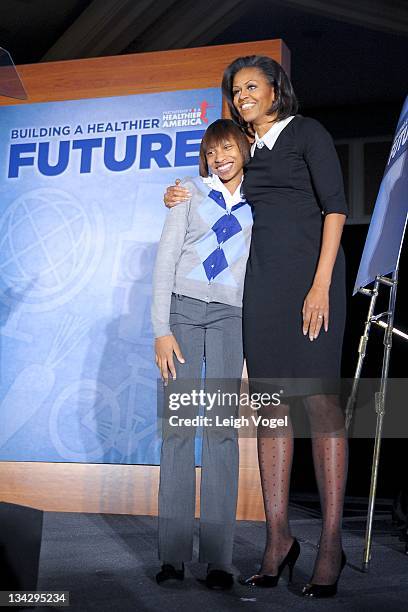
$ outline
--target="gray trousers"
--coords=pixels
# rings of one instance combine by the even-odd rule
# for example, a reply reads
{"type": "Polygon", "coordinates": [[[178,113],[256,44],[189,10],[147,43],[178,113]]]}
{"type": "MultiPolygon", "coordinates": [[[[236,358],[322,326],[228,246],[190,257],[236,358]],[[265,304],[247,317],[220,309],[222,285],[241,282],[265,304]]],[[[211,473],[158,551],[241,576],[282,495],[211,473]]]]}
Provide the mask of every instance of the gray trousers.
{"type": "MultiPolygon", "coordinates": [[[[205,359],[205,391],[239,392],[243,363],[242,340],[242,308],[216,303],[208,303],[188,297],[172,295],[170,323],[173,333],[179,344],[186,363],[181,365],[174,357],[178,380],[170,382],[165,394],[200,387],[203,363],[205,359]]],[[[200,562],[227,565],[231,563],[237,498],[239,459],[237,431],[233,426],[219,427],[203,427],[200,508],[199,557],[200,562]]],[[[193,534],[195,507],[195,439],[196,431],[194,427],[170,427],[164,415],[160,470],[159,503],[159,557],[162,562],[173,563],[191,560],[193,551],[193,534]]],[[[215,420],[215,414],[236,415],[237,405],[223,408],[217,405],[212,411],[203,410],[205,414],[215,420]]],[[[188,407],[171,413],[179,416],[196,417],[200,408],[188,407]]]]}

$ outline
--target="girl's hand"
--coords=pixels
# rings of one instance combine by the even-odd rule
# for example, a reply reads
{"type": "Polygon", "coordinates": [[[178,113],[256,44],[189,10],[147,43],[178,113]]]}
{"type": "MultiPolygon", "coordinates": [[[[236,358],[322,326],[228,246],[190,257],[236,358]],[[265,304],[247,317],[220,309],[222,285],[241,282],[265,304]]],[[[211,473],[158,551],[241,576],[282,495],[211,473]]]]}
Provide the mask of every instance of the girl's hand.
{"type": "Polygon", "coordinates": [[[173,351],[180,363],[185,363],[184,359],[179,346],[174,336],[172,335],[166,335],[155,339],[155,360],[158,367],[165,386],[168,384],[169,370],[174,381],[176,378],[176,371],[173,358],[173,351]]]}
{"type": "Polygon", "coordinates": [[[176,205],[184,201],[188,201],[191,197],[191,193],[185,188],[180,186],[180,178],[175,180],[176,185],[167,187],[166,191],[163,198],[166,207],[171,208],[176,205]]]}
{"type": "Polygon", "coordinates": [[[329,288],[313,285],[305,298],[302,311],[303,317],[303,334],[305,335],[309,334],[310,341],[312,341],[318,337],[323,324],[326,332],[328,331],[329,321],[329,288]]]}

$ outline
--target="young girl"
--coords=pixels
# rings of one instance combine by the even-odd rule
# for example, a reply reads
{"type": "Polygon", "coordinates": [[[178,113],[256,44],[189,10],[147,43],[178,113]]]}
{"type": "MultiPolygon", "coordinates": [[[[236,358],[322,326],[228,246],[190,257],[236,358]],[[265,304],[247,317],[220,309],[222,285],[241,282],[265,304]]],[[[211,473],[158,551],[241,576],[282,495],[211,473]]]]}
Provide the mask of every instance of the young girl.
{"type": "MultiPolygon", "coordinates": [[[[200,177],[183,181],[191,194],[191,199],[171,209],[168,213],[159,245],[153,280],[152,320],[155,337],[156,362],[164,382],[173,392],[180,381],[200,381],[204,362],[205,366],[206,392],[217,378],[217,390],[221,387],[238,392],[243,364],[242,341],[242,306],[243,284],[251,237],[252,215],[250,207],[241,193],[244,166],[249,159],[249,143],[241,129],[230,120],[221,119],[208,126],[200,147],[200,177]]],[[[231,572],[232,550],[238,482],[238,444],[234,427],[216,427],[214,410],[205,414],[213,422],[203,430],[200,518],[200,561],[208,564],[206,583],[209,588],[230,588],[234,582],[231,572]]],[[[195,428],[176,426],[185,415],[192,419],[198,412],[198,406],[192,405],[170,413],[178,418],[168,420],[164,428],[161,455],[159,498],[159,556],[163,567],[156,577],[158,583],[171,579],[184,579],[184,562],[192,559],[195,495],[195,428]]]]}

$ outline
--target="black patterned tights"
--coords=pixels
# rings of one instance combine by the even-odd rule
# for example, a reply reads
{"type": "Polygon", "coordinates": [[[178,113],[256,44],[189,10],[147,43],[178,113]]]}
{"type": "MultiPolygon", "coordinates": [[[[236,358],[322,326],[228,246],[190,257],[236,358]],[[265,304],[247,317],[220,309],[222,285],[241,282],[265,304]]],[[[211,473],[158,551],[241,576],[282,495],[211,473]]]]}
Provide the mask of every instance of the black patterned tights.
{"type": "MultiPolygon", "coordinates": [[[[341,527],[348,458],[348,448],[343,416],[337,395],[316,395],[307,397],[304,401],[310,424],[315,473],[320,497],[323,521],[318,551],[311,582],[319,584],[330,584],[335,581],[339,572],[341,560],[341,527]]],[[[258,426],[258,455],[266,519],[266,544],[260,573],[276,575],[279,565],[287,553],[293,541],[290,531],[288,516],[289,493],[293,451],[293,430],[288,417],[289,426],[272,435],[270,428],[258,426]]],[[[263,416],[281,418],[289,414],[289,405],[282,405],[278,407],[265,407],[262,411],[263,416]]]]}

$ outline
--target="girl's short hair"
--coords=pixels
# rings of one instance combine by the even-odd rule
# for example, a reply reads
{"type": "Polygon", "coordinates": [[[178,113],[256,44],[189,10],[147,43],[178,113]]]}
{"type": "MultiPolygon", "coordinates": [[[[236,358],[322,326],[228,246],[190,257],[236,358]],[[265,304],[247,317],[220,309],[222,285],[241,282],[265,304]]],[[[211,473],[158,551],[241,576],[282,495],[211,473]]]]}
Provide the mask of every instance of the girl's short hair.
{"type": "Polygon", "coordinates": [[[227,140],[231,139],[235,141],[241,153],[245,165],[249,162],[250,156],[250,145],[247,137],[241,128],[235,122],[230,119],[219,119],[209,125],[205,133],[201,142],[199,156],[199,172],[201,177],[209,177],[209,171],[206,154],[209,149],[227,140]]]}
{"type": "Polygon", "coordinates": [[[255,68],[261,71],[270,84],[274,89],[275,99],[267,114],[272,114],[277,113],[277,120],[282,120],[297,113],[298,109],[298,102],[290,80],[286,73],[280,64],[268,56],[251,55],[237,58],[225,69],[222,82],[222,90],[228,104],[232,119],[242,127],[248,135],[253,136],[253,131],[250,125],[243,119],[235,108],[233,102],[233,81],[236,74],[241,70],[245,68],[255,68]]]}

